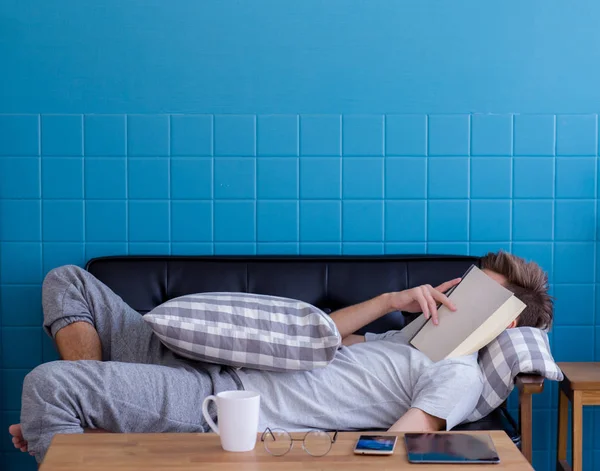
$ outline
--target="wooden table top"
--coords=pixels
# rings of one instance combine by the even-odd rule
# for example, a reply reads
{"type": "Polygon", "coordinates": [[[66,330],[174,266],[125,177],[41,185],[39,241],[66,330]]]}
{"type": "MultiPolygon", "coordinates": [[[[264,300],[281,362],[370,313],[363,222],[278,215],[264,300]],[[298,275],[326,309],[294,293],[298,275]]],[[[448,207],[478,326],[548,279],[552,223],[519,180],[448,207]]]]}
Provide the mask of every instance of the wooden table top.
{"type": "Polygon", "coordinates": [[[557,364],[562,371],[572,390],[600,390],[600,362],[559,362],[557,364]]]}
{"type": "MultiPolygon", "coordinates": [[[[373,470],[396,471],[400,468],[413,468],[417,470],[448,471],[453,465],[410,464],[407,460],[401,433],[397,434],[399,438],[394,454],[390,456],[374,456],[354,455],[353,450],[359,433],[345,432],[339,434],[329,453],[322,457],[312,457],[303,451],[299,442],[289,453],[281,457],[273,457],[265,451],[259,437],[254,451],[242,453],[230,453],[222,451],[218,435],[212,434],[179,434],[175,433],[155,434],[90,434],[56,435],[41,467],[41,471],[69,471],[73,470],[102,471],[164,470],[173,469],[180,471],[213,471],[217,469],[224,471],[308,471],[313,470],[358,471],[373,470]]],[[[469,470],[498,470],[525,471],[533,469],[504,431],[472,432],[475,433],[489,433],[494,442],[502,463],[495,465],[468,465],[469,470]]]]}

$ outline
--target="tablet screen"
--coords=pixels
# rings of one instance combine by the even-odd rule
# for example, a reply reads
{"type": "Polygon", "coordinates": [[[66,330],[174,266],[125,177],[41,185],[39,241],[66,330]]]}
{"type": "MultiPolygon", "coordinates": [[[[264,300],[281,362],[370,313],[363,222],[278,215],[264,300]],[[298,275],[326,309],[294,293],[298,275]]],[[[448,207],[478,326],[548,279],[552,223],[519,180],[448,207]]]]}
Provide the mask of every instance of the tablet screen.
{"type": "Polygon", "coordinates": [[[499,457],[490,436],[486,434],[448,433],[407,433],[404,438],[409,462],[416,463],[499,463],[499,457]]]}

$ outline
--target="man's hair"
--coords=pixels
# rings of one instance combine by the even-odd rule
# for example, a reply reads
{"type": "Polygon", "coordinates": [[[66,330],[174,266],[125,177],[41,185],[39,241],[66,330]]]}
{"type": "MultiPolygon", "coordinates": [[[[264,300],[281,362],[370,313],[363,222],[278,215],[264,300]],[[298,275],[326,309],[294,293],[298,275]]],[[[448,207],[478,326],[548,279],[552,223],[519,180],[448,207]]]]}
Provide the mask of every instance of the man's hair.
{"type": "Polygon", "coordinates": [[[526,307],[518,318],[518,326],[527,326],[547,329],[551,327],[553,319],[553,300],[548,291],[548,277],[545,271],[535,262],[529,262],[524,259],[503,251],[495,253],[489,253],[481,257],[481,268],[490,270],[504,276],[507,281],[507,288],[513,292],[518,299],[525,303],[526,307]]]}

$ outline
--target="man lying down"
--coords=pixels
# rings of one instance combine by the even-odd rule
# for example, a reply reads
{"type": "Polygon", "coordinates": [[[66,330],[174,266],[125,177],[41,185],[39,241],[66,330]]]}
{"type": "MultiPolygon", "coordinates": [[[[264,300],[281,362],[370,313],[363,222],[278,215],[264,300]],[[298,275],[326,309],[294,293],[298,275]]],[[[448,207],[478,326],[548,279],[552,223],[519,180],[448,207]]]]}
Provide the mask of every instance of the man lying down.
{"type": "MultiPolygon", "coordinates": [[[[41,463],[54,434],[82,433],[86,429],[101,429],[111,432],[206,432],[210,430],[202,415],[200,404],[206,396],[225,390],[242,389],[257,391],[261,396],[260,428],[343,430],[386,429],[393,431],[433,431],[452,428],[465,420],[475,408],[482,390],[482,380],[476,354],[433,363],[422,353],[410,346],[400,332],[362,336],[352,334],[381,316],[394,311],[419,312],[437,319],[436,303],[455,309],[444,293],[460,280],[451,280],[435,288],[428,285],[386,294],[336,312],[331,315],[343,339],[343,346],[328,366],[310,371],[282,372],[237,369],[187,360],[174,354],[163,345],[143,318],[91,274],[77,267],[67,266],[50,271],[43,284],[44,329],[55,339],[62,360],[40,365],[27,375],[23,385],[21,422],[9,428],[15,448],[31,454],[41,463]]],[[[519,288],[519,298],[528,306],[510,326],[548,327],[552,321],[552,303],[547,291],[547,276],[539,266],[506,253],[488,254],[481,259],[481,267],[486,274],[510,289],[519,288]]]]}

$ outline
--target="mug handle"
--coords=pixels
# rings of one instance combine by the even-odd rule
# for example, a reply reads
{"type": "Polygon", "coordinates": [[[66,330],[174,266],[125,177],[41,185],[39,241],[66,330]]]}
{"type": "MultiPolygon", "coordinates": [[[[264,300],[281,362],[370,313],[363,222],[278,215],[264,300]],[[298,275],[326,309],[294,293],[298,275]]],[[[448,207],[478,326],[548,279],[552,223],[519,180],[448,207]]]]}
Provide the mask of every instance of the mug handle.
{"type": "Polygon", "coordinates": [[[219,434],[219,430],[217,426],[212,419],[208,411],[208,404],[212,399],[216,404],[216,396],[212,395],[208,395],[204,400],[202,404],[202,411],[204,418],[214,433],[219,434]]]}

